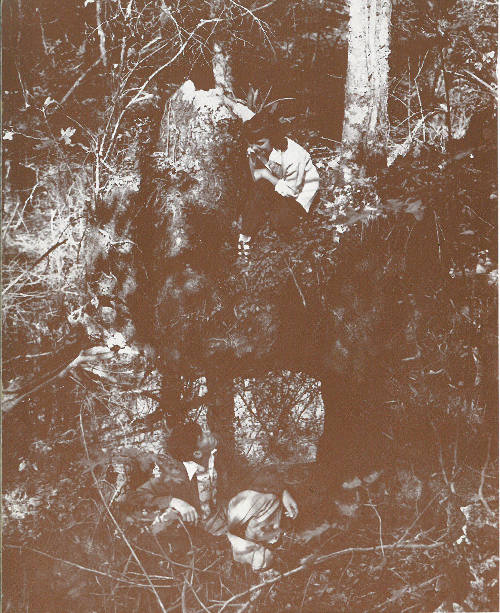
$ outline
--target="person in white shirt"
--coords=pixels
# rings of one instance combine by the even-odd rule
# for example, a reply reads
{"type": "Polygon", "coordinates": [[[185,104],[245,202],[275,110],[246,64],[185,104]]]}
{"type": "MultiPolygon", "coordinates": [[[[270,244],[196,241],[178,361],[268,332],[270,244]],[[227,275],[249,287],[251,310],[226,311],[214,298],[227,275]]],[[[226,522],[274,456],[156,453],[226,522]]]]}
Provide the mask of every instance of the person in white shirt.
{"type": "Polygon", "coordinates": [[[160,476],[150,479],[127,497],[127,502],[130,507],[149,508],[160,512],[156,518],[156,523],[166,525],[176,522],[179,517],[185,522],[192,524],[198,524],[205,530],[213,534],[225,533],[225,518],[217,502],[217,483],[218,477],[216,466],[217,439],[210,431],[203,431],[197,423],[189,423],[173,427],[168,440],[168,452],[172,459],[160,467],[160,476]]]}
{"type": "MultiPolygon", "coordinates": [[[[189,525],[196,525],[214,536],[226,535],[231,545],[235,561],[250,564],[255,571],[265,570],[271,566],[273,559],[271,547],[280,537],[282,512],[294,519],[298,513],[298,506],[278,475],[260,466],[254,474],[233,466],[233,487],[238,493],[229,497],[229,501],[218,500],[218,473],[216,467],[217,437],[208,431],[203,431],[197,423],[187,423],[173,428],[168,440],[168,451],[173,461],[163,464],[159,477],[150,479],[127,497],[127,505],[130,510],[151,509],[155,517],[152,528],[154,534],[167,529],[181,520],[189,525]]],[[[222,467],[223,474],[228,471],[222,467]]]]}
{"type": "Polygon", "coordinates": [[[319,188],[319,174],[312,161],[309,153],[297,143],[285,136],[283,127],[279,121],[264,111],[255,115],[243,124],[243,135],[249,145],[247,150],[250,172],[254,182],[255,191],[254,196],[243,207],[240,243],[248,244],[251,238],[264,224],[267,217],[275,231],[284,235],[308,214],[319,188]]]}

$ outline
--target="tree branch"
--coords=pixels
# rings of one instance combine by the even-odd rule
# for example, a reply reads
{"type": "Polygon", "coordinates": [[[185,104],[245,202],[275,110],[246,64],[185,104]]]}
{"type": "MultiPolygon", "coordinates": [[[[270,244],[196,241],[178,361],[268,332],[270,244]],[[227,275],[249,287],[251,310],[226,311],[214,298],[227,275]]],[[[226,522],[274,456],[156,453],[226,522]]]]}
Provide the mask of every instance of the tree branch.
{"type": "Polygon", "coordinates": [[[449,78],[449,73],[446,68],[444,52],[441,47],[440,52],[441,66],[443,77],[446,104],[447,108],[445,113],[448,135],[448,143],[450,144],[452,140],[451,108],[450,95],[451,84],[449,78]]]}
{"type": "Polygon", "coordinates": [[[492,85],[488,83],[472,72],[466,69],[462,69],[462,73],[455,73],[461,76],[463,76],[469,80],[473,80],[475,81],[487,89],[491,93],[497,98],[497,89],[492,85]]]}
{"type": "Polygon", "coordinates": [[[280,580],[296,574],[313,566],[319,565],[331,558],[351,553],[359,553],[374,552],[382,549],[386,551],[390,549],[418,549],[427,550],[445,546],[445,543],[422,544],[414,543],[410,543],[402,544],[394,543],[389,545],[368,547],[352,547],[318,557],[314,554],[305,558],[301,565],[277,576],[253,586],[249,589],[235,595],[226,601],[218,613],[222,613],[231,603],[268,585],[272,585],[280,580]]]}
{"type": "Polygon", "coordinates": [[[489,462],[490,450],[491,440],[491,436],[489,436],[488,439],[486,458],[484,465],[481,472],[481,477],[480,484],[478,492],[478,495],[483,505],[491,517],[495,517],[495,514],[489,506],[484,496],[483,490],[484,486],[486,470],[489,462]]]}
{"type": "Polygon", "coordinates": [[[94,483],[105,509],[118,532],[130,551],[132,556],[140,568],[144,575],[148,584],[155,596],[162,613],[167,613],[162,601],[150,577],[122,529],[110,509],[100,488],[91,463],[83,426],[82,412],[80,410],[80,426],[85,453],[89,462],[90,470],[94,483]]]}
{"type": "Polygon", "coordinates": [[[105,67],[107,66],[106,43],[105,35],[102,24],[101,13],[101,0],[96,0],[96,21],[99,40],[99,44],[100,54],[102,62],[105,67]]]}
{"type": "Polygon", "coordinates": [[[79,85],[88,74],[100,63],[102,58],[100,57],[91,64],[89,68],[82,73],[73,84],[67,92],[60,101],[58,104],[63,105],[79,85]]]}
{"type": "MultiPolygon", "coordinates": [[[[60,562],[72,567],[88,572],[102,576],[107,577],[116,581],[137,587],[151,587],[147,584],[141,584],[95,569],[55,556],[43,551],[34,548],[15,545],[5,544],[4,547],[14,549],[30,551],[53,560],[60,562]]],[[[173,577],[157,575],[158,579],[172,580],[173,577]]],[[[172,587],[170,586],[156,586],[157,588],[168,587],[172,587]]]]}

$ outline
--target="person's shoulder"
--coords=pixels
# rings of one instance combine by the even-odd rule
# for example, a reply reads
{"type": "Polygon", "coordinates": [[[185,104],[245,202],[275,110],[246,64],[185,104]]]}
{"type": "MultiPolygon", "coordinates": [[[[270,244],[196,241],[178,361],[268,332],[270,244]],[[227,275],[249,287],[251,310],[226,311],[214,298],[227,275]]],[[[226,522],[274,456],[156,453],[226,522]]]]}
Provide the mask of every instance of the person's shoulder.
{"type": "Polygon", "coordinates": [[[187,472],[184,464],[180,461],[170,458],[168,458],[161,463],[161,466],[159,466],[161,475],[160,479],[164,481],[179,482],[184,482],[187,478],[187,472]]]}
{"type": "Polygon", "coordinates": [[[299,157],[309,157],[309,153],[300,144],[293,140],[287,137],[288,145],[286,153],[292,156],[299,157]]]}

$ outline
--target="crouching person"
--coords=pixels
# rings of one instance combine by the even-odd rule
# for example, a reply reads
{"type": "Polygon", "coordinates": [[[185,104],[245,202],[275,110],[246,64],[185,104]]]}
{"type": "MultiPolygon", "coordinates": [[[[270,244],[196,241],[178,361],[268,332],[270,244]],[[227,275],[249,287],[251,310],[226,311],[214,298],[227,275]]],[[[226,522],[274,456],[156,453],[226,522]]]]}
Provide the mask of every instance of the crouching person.
{"type": "MultiPolygon", "coordinates": [[[[172,545],[178,538],[175,528],[184,523],[190,529],[195,526],[214,536],[227,535],[236,561],[250,564],[255,572],[270,569],[273,561],[272,546],[278,543],[281,534],[281,521],[283,512],[293,519],[298,515],[297,504],[289,492],[281,487],[279,478],[268,469],[259,469],[256,477],[238,465],[228,472],[228,467],[221,467],[220,474],[232,473],[233,488],[238,487],[238,493],[230,499],[227,506],[217,499],[219,477],[216,467],[217,439],[211,432],[203,432],[198,424],[190,423],[173,428],[167,443],[167,450],[173,461],[162,466],[160,476],[149,480],[126,498],[128,508],[141,509],[147,514],[142,516],[150,522],[152,533],[164,532],[172,545]]],[[[181,536],[185,536],[186,531],[182,530],[181,536]]]]}
{"type": "Polygon", "coordinates": [[[296,142],[286,137],[284,126],[272,115],[261,111],[243,123],[243,136],[248,146],[247,153],[250,172],[253,182],[253,193],[241,212],[241,233],[239,239],[239,251],[245,253],[249,252],[251,239],[269,220],[271,228],[284,237],[307,216],[316,199],[319,187],[319,174],[311,159],[310,154],[296,142]]]}
{"type": "Polygon", "coordinates": [[[283,513],[294,520],[298,513],[298,508],[296,502],[287,490],[283,490],[281,494],[251,490],[244,490],[231,499],[227,507],[228,529],[227,535],[231,545],[235,561],[251,565],[252,569],[259,572],[269,570],[273,564],[273,547],[277,545],[281,537],[282,532],[281,523],[283,513]]]}
{"type": "Polygon", "coordinates": [[[203,432],[200,426],[194,422],[174,427],[168,439],[168,453],[174,460],[161,466],[159,476],[149,480],[128,496],[126,502],[128,507],[145,510],[148,518],[153,519],[152,530],[156,534],[172,524],[184,523],[193,526],[198,526],[208,533],[218,536],[226,532],[226,522],[224,513],[217,504],[217,483],[218,477],[216,466],[217,439],[211,432],[203,432]]]}

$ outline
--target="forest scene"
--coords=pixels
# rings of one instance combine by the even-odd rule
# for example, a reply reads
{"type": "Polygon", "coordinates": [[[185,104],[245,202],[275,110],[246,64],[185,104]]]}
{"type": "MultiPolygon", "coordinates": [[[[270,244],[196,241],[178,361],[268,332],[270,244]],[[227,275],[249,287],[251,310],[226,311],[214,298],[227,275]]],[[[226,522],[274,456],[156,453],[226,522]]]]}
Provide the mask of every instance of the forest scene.
{"type": "Polygon", "coordinates": [[[499,611],[498,456],[497,1],[480,0],[5,0],[2,5],[2,609],[7,613],[310,613],[499,611]]]}

